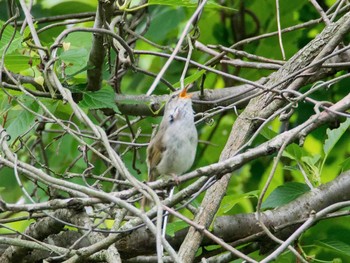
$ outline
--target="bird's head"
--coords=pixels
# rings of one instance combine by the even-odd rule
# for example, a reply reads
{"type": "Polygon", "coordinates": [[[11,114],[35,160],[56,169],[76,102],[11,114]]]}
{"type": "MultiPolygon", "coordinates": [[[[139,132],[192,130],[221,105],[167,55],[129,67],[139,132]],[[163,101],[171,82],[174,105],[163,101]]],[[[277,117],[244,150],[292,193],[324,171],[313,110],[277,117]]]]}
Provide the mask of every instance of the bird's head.
{"type": "Polygon", "coordinates": [[[187,92],[189,85],[185,87],[178,93],[173,94],[170,98],[166,106],[164,115],[168,115],[170,122],[172,122],[182,118],[185,116],[193,116],[192,102],[191,100],[192,94],[187,93],[187,92]]]}

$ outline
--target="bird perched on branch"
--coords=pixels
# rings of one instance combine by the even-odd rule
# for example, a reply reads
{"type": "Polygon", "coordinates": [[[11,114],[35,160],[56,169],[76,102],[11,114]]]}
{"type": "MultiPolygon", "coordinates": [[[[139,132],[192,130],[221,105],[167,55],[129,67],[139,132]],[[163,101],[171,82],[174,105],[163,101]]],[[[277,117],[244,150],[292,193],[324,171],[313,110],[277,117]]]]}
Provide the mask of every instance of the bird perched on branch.
{"type": "Polygon", "coordinates": [[[197,131],[194,122],[194,115],[192,106],[191,95],[187,93],[188,85],[180,92],[173,94],[165,106],[164,114],[159,129],[156,134],[151,140],[147,149],[148,180],[153,181],[162,175],[173,175],[176,182],[177,181],[177,177],[190,169],[194,161],[197,147],[198,139],[197,131]]]}

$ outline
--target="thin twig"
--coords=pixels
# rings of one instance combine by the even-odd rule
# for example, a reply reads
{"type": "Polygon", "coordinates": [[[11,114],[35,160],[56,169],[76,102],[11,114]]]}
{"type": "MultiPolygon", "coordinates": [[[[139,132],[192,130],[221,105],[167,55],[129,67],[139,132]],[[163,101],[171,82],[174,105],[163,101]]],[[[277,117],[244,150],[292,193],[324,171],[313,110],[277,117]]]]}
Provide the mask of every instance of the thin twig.
{"type": "Polygon", "coordinates": [[[281,26],[280,21],[280,15],[279,0],[276,0],[276,16],[277,20],[278,34],[279,43],[282,55],[283,60],[285,60],[286,59],[285,54],[282,38],[281,26]]]}
{"type": "Polygon", "coordinates": [[[326,26],[330,25],[330,20],[326,14],[316,0],[309,0],[313,5],[317,11],[318,11],[322,18],[326,26]]]}
{"type": "Polygon", "coordinates": [[[202,11],[205,5],[208,0],[203,0],[197,8],[187,23],[171,55],[158,74],[156,78],[153,82],[146,94],[151,95],[155,89],[159,82],[161,77],[163,76],[170,65],[174,59],[176,55],[180,50],[182,44],[185,38],[188,33],[193,22],[202,11]]]}

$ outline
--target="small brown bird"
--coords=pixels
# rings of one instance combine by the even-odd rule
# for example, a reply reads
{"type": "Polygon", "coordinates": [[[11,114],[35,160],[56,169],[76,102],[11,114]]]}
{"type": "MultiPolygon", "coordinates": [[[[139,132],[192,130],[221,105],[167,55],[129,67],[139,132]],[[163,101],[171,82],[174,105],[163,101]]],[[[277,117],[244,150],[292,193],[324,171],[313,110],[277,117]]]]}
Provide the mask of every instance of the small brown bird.
{"type": "Polygon", "coordinates": [[[191,95],[187,93],[187,86],[179,93],[173,94],[165,106],[164,114],[158,131],[156,134],[151,140],[147,149],[147,160],[149,181],[154,181],[158,177],[162,175],[170,175],[174,176],[176,181],[178,176],[190,169],[194,161],[197,147],[198,139],[197,131],[194,122],[194,115],[192,106],[191,95]]]}

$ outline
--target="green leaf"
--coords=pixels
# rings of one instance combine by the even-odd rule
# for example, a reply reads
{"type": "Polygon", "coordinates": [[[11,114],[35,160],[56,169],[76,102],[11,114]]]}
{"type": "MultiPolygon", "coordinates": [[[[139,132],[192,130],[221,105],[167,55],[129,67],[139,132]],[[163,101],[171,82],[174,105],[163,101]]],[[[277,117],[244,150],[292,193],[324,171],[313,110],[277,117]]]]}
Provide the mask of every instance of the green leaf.
{"type": "Polygon", "coordinates": [[[88,51],[84,48],[80,48],[78,49],[72,49],[65,51],[61,53],[60,58],[65,64],[66,68],[65,69],[65,73],[68,75],[72,76],[76,74],[82,70],[86,70],[88,59],[88,51]]]}
{"type": "Polygon", "coordinates": [[[322,247],[327,248],[342,254],[348,256],[350,256],[350,245],[341,241],[337,240],[324,240],[322,241],[318,241],[317,243],[322,247]]]}
{"type": "Polygon", "coordinates": [[[180,230],[185,228],[188,227],[188,224],[183,221],[175,221],[177,222],[168,223],[166,228],[166,232],[168,236],[174,237],[175,233],[180,230]]]}
{"type": "Polygon", "coordinates": [[[114,99],[115,97],[114,91],[110,88],[102,88],[101,90],[94,92],[83,92],[83,99],[79,104],[82,108],[93,109],[99,109],[108,108],[112,109],[117,113],[119,113],[119,111],[118,107],[117,107],[114,99]]]}
{"type": "Polygon", "coordinates": [[[273,208],[275,208],[286,204],[292,201],[303,194],[309,191],[311,189],[305,184],[304,184],[296,182],[291,182],[280,186],[275,189],[267,198],[263,203],[262,205],[262,209],[273,208]]]}
{"type": "Polygon", "coordinates": [[[299,167],[295,166],[291,166],[285,165],[283,168],[284,170],[289,171],[298,171],[299,172],[300,171],[299,167]]]}
{"type": "Polygon", "coordinates": [[[321,181],[320,176],[320,170],[318,164],[321,158],[320,154],[315,154],[311,156],[310,156],[308,152],[306,151],[301,147],[295,144],[290,144],[283,153],[283,156],[297,162],[298,165],[286,166],[283,167],[284,170],[294,171],[298,171],[303,170],[308,178],[313,184],[313,185],[317,186],[319,185],[321,181]],[[300,165],[301,167],[298,166],[300,165]]]}
{"type": "MultiPolygon", "coordinates": [[[[192,8],[196,8],[198,5],[198,1],[196,0],[150,0],[148,1],[148,5],[164,5],[176,7],[182,6],[183,7],[192,8]]],[[[215,10],[220,9],[224,9],[233,11],[237,11],[235,9],[217,4],[215,1],[211,0],[212,1],[208,1],[205,6],[205,9],[213,9],[215,10]]]]}
{"type": "MultiPolygon", "coordinates": [[[[11,107],[11,102],[10,104],[7,96],[4,92],[1,92],[0,95],[0,118],[3,118],[6,113],[10,110],[12,106],[11,107]]],[[[3,122],[3,119],[2,120],[3,122]]]]}
{"type": "Polygon", "coordinates": [[[349,170],[350,170],[350,157],[346,159],[341,163],[342,171],[343,172],[349,170]]]}
{"type": "Polygon", "coordinates": [[[255,190],[247,193],[235,195],[228,195],[223,198],[221,205],[218,211],[218,215],[226,214],[228,212],[237,204],[245,200],[245,199],[254,198],[258,198],[259,190],[255,190]]]}
{"type": "Polygon", "coordinates": [[[322,157],[318,154],[316,154],[312,156],[302,156],[301,160],[310,167],[315,167],[315,169],[318,169],[317,164],[321,158],[322,157]]]}
{"type": "MultiPolygon", "coordinates": [[[[15,34],[14,39],[12,39],[14,33],[14,29],[12,26],[8,25],[7,25],[1,37],[0,42],[0,57],[2,56],[8,44],[11,43],[6,52],[6,54],[10,54],[16,50],[20,49],[22,47],[21,42],[22,44],[22,37],[17,31],[15,34]]],[[[0,28],[4,25],[4,21],[0,21],[0,28]]]]}
{"type": "MultiPolygon", "coordinates": [[[[185,86],[194,82],[200,78],[206,71],[207,70],[200,70],[195,73],[184,79],[184,84],[185,86]]],[[[180,82],[178,82],[173,85],[175,89],[180,87],[180,82]]]]}
{"type": "MultiPolygon", "coordinates": [[[[284,175],[284,169],[283,171],[284,165],[280,162],[279,162],[276,169],[275,174],[272,179],[270,183],[264,198],[264,201],[276,188],[285,183],[283,173],[284,175]]],[[[263,169],[261,169],[262,176],[260,181],[259,182],[258,189],[263,189],[265,185],[266,180],[267,181],[273,167],[273,162],[271,162],[263,169]]]]}
{"type": "Polygon", "coordinates": [[[303,156],[307,156],[308,154],[305,150],[296,144],[292,143],[294,144],[289,145],[283,153],[283,156],[289,158],[289,159],[299,161],[303,156]]]}
{"type": "Polygon", "coordinates": [[[300,163],[305,171],[306,171],[308,177],[311,181],[314,186],[319,186],[321,182],[321,170],[318,164],[321,159],[321,156],[318,154],[316,154],[312,156],[303,156],[301,159],[301,163],[300,163]]]}
{"type": "MultiPolygon", "coordinates": [[[[186,18],[184,12],[181,8],[176,9],[168,8],[160,8],[158,7],[153,10],[154,14],[152,18],[153,23],[151,23],[149,29],[147,30],[146,37],[151,39],[156,42],[164,41],[169,35],[177,34],[180,25],[179,25],[178,21],[181,21],[186,18]]],[[[155,62],[153,57],[149,63],[153,61],[158,64],[160,62],[155,62]]],[[[140,62],[143,63],[141,59],[140,62]]]]}
{"type": "Polygon", "coordinates": [[[92,11],[89,9],[95,8],[97,4],[96,1],[88,0],[73,0],[75,1],[69,0],[52,0],[48,1],[40,1],[43,8],[51,11],[55,11],[59,10],[60,14],[63,14],[70,13],[74,10],[79,10],[80,12],[87,11],[92,11]]]}
{"type": "Polygon", "coordinates": [[[90,50],[92,45],[92,38],[93,38],[92,34],[91,34],[87,32],[75,32],[70,34],[65,38],[64,42],[70,43],[71,45],[71,49],[84,48],[87,50],[90,50]]]}
{"type": "Polygon", "coordinates": [[[84,48],[81,48],[77,49],[70,49],[61,53],[60,57],[64,62],[69,63],[80,65],[84,65],[85,66],[87,61],[88,51],[84,48]]]}
{"type": "Polygon", "coordinates": [[[264,126],[260,133],[265,139],[269,140],[273,138],[278,134],[269,127],[265,126],[264,126]]]}
{"type": "MultiPolygon", "coordinates": [[[[15,112],[16,117],[10,124],[6,130],[7,132],[11,137],[10,141],[11,143],[20,136],[24,134],[33,124],[35,120],[36,116],[27,110],[21,108],[20,110],[16,110],[16,114],[15,112]]],[[[33,100],[31,99],[27,99],[25,106],[29,108],[33,111],[35,112],[39,112],[39,107],[37,103],[33,100]]]]}
{"type": "MultiPolygon", "coordinates": [[[[32,66],[38,65],[40,61],[39,57],[34,57],[17,53],[12,53],[14,54],[6,55],[5,58],[5,64],[7,68],[8,69],[16,73],[20,73],[22,71],[27,70],[32,68],[32,66]]],[[[33,70],[30,71],[33,72],[33,70]]]]}
{"type": "Polygon", "coordinates": [[[350,125],[350,118],[347,119],[347,120],[340,125],[337,129],[332,129],[334,130],[327,129],[327,134],[328,138],[326,140],[323,149],[326,157],[328,155],[345,132],[346,132],[350,125]]]}

